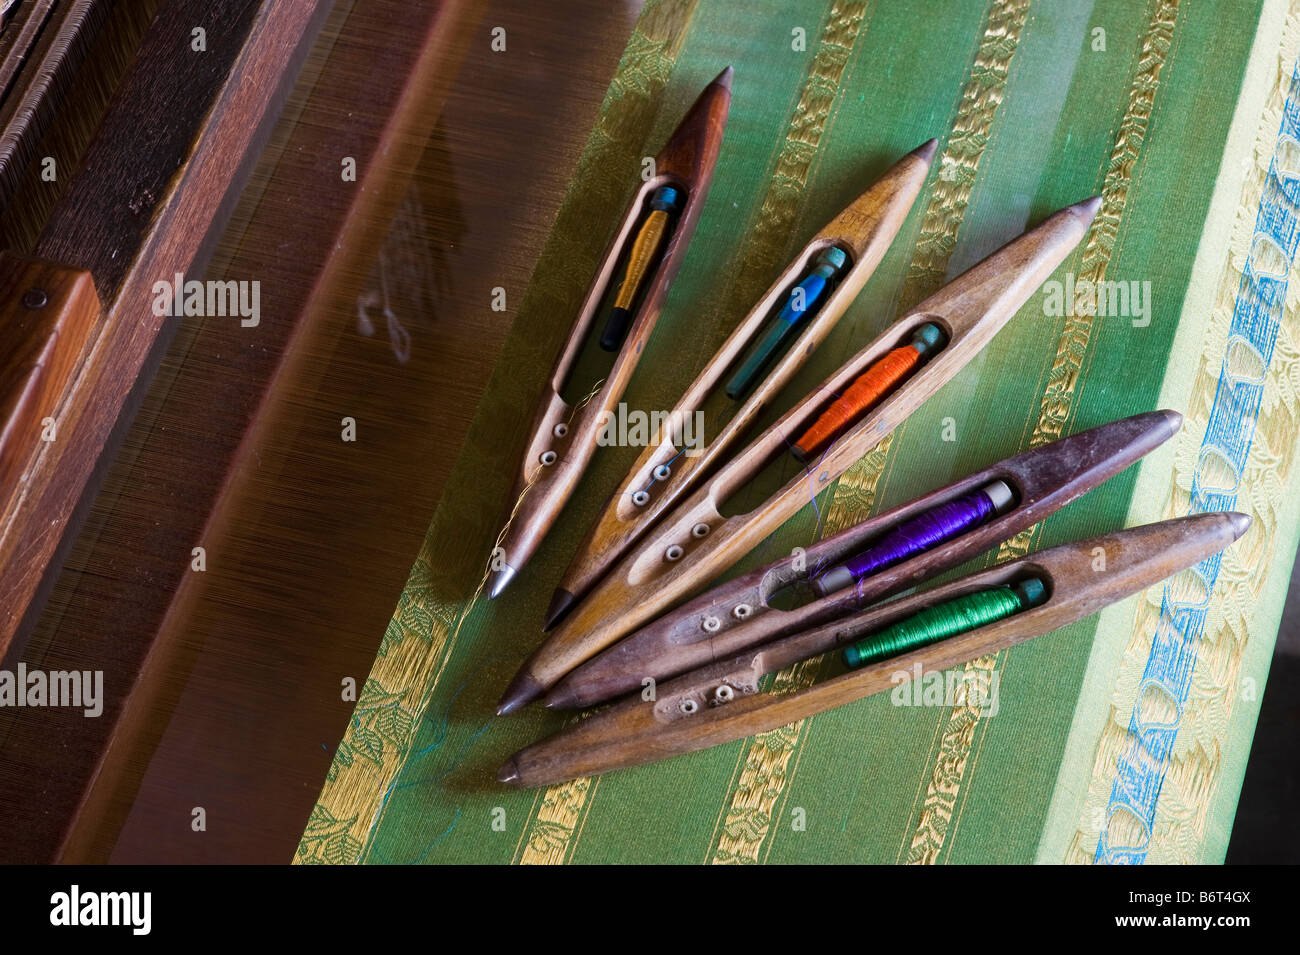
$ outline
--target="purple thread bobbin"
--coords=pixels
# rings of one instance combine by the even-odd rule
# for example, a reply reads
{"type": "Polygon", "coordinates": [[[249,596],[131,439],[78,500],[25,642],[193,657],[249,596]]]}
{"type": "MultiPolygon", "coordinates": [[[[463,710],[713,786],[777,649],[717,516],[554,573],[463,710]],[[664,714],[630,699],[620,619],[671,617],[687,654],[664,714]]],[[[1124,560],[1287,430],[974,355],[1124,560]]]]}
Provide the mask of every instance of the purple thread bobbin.
{"type": "Polygon", "coordinates": [[[1003,481],[996,481],[976,491],[937,506],[901,523],[859,554],[827,571],[812,582],[813,589],[823,597],[849,586],[877,572],[960,535],[1004,511],[1013,499],[1011,489],[1003,481]]]}

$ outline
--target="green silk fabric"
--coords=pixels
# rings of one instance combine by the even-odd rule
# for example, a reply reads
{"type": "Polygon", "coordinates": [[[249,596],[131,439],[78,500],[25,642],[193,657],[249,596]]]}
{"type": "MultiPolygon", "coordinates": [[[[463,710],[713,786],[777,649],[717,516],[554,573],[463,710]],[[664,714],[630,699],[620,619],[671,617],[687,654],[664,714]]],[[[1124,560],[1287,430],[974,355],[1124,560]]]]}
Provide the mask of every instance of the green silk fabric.
{"type": "MultiPolygon", "coordinates": [[[[625,53],[549,240],[307,828],[295,861],[399,863],[1091,862],[1108,815],[1105,807],[1146,651],[1150,593],[982,663],[998,680],[998,712],[974,715],[958,705],[900,706],[884,693],[759,738],[551,789],[514,791],[494,781],[504,759],[572,718],[536,707],[497,719],[494,705],[521,662],[541,642],[540,621],[569,558],[640,449],[601,447],[561,522],[503,597],[489,603],[479,583],[504,516],[536,400],[644,156],[654,154],[697,94],[725,65],[734,64],[733,102],[722,153],[693,243],[625,399],[629,409],[669,409],[742,315],[808,238],[904,153],[937,136],[940,151],[910,218],[868,286],[778,403],[783,411],[907,308],[1052,211],[1100,192],[1099,223],[1058,272],[1129,282],[1151,289],[1147,316],[1098,316],[1084,328],[1036,295],[981,354],[874,452],[747,557],[735,574],[1043,441],[1161,406],[1189,414],[1187,429],[1167,447],[1050,518],[1020,544],[1034,550],[1186,512],[1185,471],[1196,462],[1200,378],[1225,360],[1218,288],[1234,289],[1234,222],[1255,217],[1259,158],[1267,165],[1292,67],[1285,4],[1254,2],[861,2],[650,0],[625,53]]],[[[1265,442],[1277,480],[1242,506],[1273,515],[1251,531],[1250,572],[1226,579],[1231,601],[1250,600],[1250,615],[1212,617],[1232,631],[1197,663],[1206,669],[1186,710],[1146,851],[1150,861],[1222,861],[1259,702],[1235,690],[1248,677],[1262,688],[1296,541],[1294,441],[1265,442]]],[[[1293,421],[1295,314],[1288,305],[1261,415],[1293,421]]],[[[795,461],[742,492],[735,509],[749,509],[798,471],[795,461]]],[[[776,692],[804,684],[818,673],[812,664],[775,676],[776,692]]],[[[962,570],[993,563],[991,552],[962,570]]]]}

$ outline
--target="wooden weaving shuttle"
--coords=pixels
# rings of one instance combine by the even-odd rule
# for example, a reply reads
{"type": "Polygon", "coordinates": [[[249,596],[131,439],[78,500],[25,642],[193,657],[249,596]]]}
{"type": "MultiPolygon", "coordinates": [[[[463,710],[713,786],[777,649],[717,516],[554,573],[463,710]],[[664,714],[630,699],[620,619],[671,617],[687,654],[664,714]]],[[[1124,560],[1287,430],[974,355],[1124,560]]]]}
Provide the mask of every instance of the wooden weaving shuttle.
{"type": "Polygon", "coordinates": [[[1241,513],[1209,513],[1165,521],[1052,548],[920,592],[880,604],[828,625],[799,633],[691,672],[659,685],[653,702],[635,695],[515,754],[501,769],[499,781],[521,786],[541,786],[663,759],[762,733],[888,689],[924,674],[940,672],[1072,624],[1215,554],[1243,535],[1251,520],[1241,513]],[[834,676],[792,693],[777,695],[758,691],[761,676],[876,633],[939,602],[1036,579],[1045,584],[1045,598],[1034,606],[935,643],[834,676]],[[1097,547],[1105,553],[1105,570],[1097,571],[1097,547]]]}
{"type": "Polygon", "coordinates": [[[950,282],[889,327],[785,415],[724,464],[703,485],[672,509],[636,548],[621,559],[525,663],[504,694],[498,712],[507,713],[543,695],[573,669],[699,589],[757,545],[880,442],[981,351],[1086,234],[1100,202],[1096,197],[1059,211],[950,282]],[[744,514],[723,517],[722,505],[840,405],[841,396],[913,344],[921,352],[917,338],[939,329],[943,337],[938,348],[889,393],[853,419],[792,479],[762,504],[744,514]]]}
{"type": "Polygon", "coordinates": [[[531,557],[557,519],[594,454],[606,411],[611,412],[622,396],[662,310],[670,286],[682,262],[699,217],[718,158],[730,104],[732,68],[728,67],[705,88],[654,160],[655,175],[642,184],[631,201],[598,268],[543,393],[527,443],[512,499],[520,502],[501,542],[503,559],[491,574],[489,596],[497,597],[531,557]],[[560,395],[595,325],[622,262],[625,283],[642,251],[645,271],[633,304],[606,325],[606,334],[623,339],[612,366],[593,399],[573,407],[560,395]],[[664,189],[672,190],[675,204],[670,232],[659,249],[646,248],[642,222],[658,209],[664,189]]]}
{"type": "Polygon", "coordinates": [[[924,183],[938,141],[931,140],[903,158],[813,237],[746,315],[668,415],[668,423],[685,421],[701,409],[763,332],[772,327],[782,304],[824,251],[838,248],[847,258],[832,290],[798,332],[796,339],[749,392],[710,442],[683,454],[669,426],[654,437],[614,493],[566,571],[548,611],[545,629],[550,629],[659,518],[697,484],[703,476],[740,437],[834,327],[866,283],[897,235],[924,183]]]}
{"type": "Polygon", "coordinates": [[[1038,522],[1134,463],[1178,431],[1183,417],[1174,411],[1155,411],[1121,419],[1019,454],[862,522],[824,540],[710,590],[623,639],[572,671],[549,692],[545,703],[552,707],[587,707],[641,688],[646,677],[658,682],[794,632],[818,626],[889,597],[960,564],[1038,522]],[[787,587],[822,576],[906,521],[1000,481],[1010,488],[1014,498],[1002,512],[931,547],[793,609],[774,608],[769,600],[787,587]]]}

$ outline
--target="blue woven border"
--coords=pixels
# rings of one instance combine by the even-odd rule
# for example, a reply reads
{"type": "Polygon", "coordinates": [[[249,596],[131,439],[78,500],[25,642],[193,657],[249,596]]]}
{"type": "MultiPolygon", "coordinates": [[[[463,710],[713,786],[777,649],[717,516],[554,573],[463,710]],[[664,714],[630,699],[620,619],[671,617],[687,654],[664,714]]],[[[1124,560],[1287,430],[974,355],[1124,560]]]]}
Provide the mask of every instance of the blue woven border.
{"type": "MultiPolygon", "coordinates": [[[[1233,510],[1257,421],[1265,372],[1271,361],[1291,270],[1300,242],[1300,180],[1295,169],[1278,170],[1279,152],[1285,145],[1300,151],[1300,61],[1293,70],[1278,137],[1263,190],[1250,252],[1235,301],[1233,318],[1209,420],[1194,472],[1189,513],[1233,510]],[[1261,371],[1258,377],[1244,377],[1229,370],[1229,356],[1243,347],[1256,355],[1261,371]]],[[[1204,585],[1204,598],[1190,603],[1185,593],[1175,594],[1172,581],[1164,584],[1159,622],[1129,722],[1129,745],[1117,761],[1116,776],[1095,856],[1099,864],[1140,864],[1145,861],[1163,782],[1192,679],[1211,594],[1219,574],[1221,555],[1215,554],[1192,569],[1204,585]],[[1130,813],[1144,828],[1137,845],[1112,845],[1108,839],[1108,824],[1117,811],[1130,813]],[[1148,694],[1164,694],[1175,706],[1176,715],[1169,723],[1143,720],[1140,700],[1148,694]]]]}

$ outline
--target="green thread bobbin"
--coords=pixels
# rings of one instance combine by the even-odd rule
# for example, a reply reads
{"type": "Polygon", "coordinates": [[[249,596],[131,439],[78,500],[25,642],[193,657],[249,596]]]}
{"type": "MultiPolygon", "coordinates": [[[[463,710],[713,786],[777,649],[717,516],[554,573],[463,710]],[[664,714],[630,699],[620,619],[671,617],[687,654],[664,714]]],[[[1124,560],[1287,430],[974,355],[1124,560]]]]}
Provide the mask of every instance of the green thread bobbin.
{"type": "Polygon", "coordinates": [[[1004,586],[965,595],[924,609],[845,649],[844,658],[851,669],[905,653],[1010,616],[1041,602],[1045,594],[1045,585],[1038,578],[1029,578],[1012,587],[1004,586]]]}

